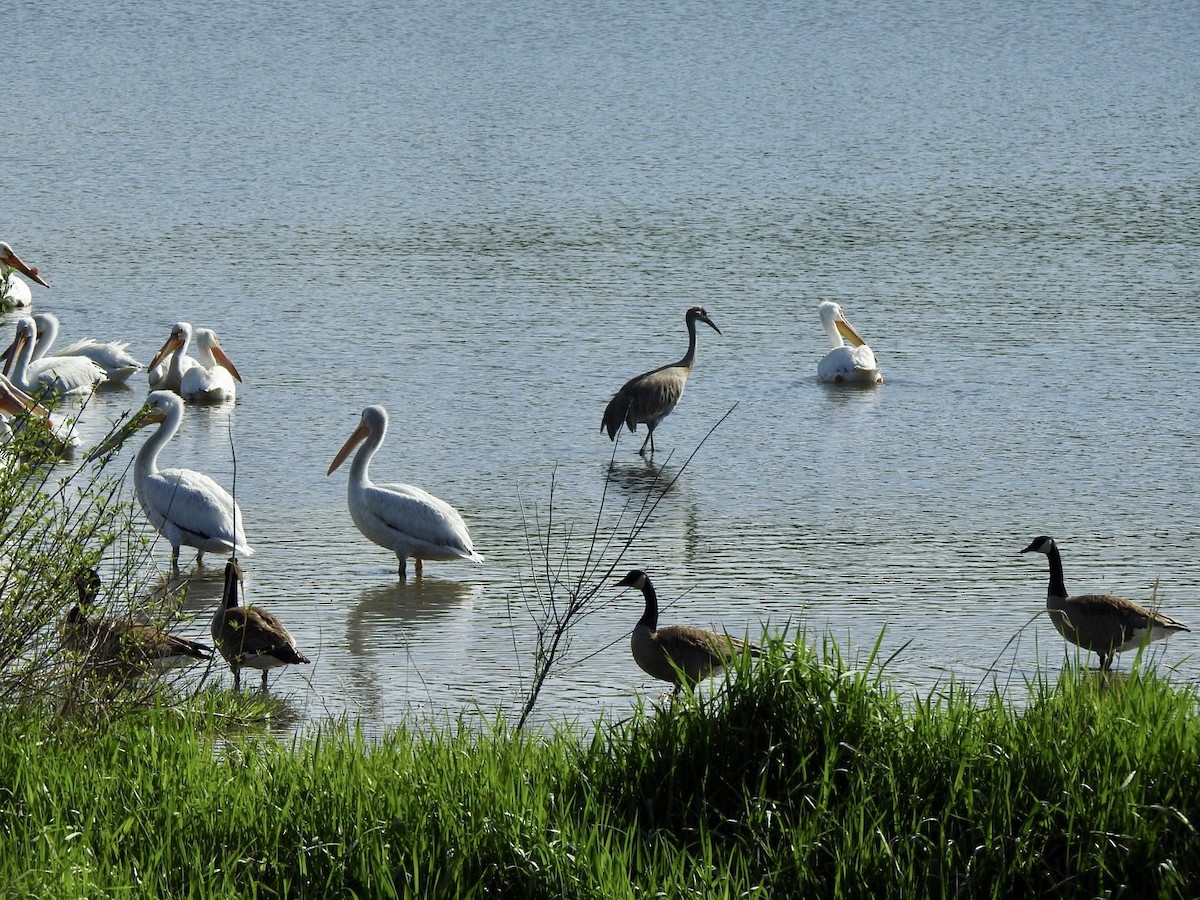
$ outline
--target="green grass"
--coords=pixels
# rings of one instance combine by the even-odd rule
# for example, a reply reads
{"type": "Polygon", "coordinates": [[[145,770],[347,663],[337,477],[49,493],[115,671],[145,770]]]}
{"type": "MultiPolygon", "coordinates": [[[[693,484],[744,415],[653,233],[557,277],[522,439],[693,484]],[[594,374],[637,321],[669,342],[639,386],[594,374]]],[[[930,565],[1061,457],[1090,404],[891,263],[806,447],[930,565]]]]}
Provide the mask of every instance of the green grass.
{"type": "Polygon", "coordinates": [[[44,716],[8,715],[0,734],[0,893],[6,896],[332,897],[472,896],[555,897],[826,897],[1195,896],[1200,894],[1200,841],[1193,826],[1200,814],[1200,721],[1195,694],[1144,672],[1111,677],[1070,669],[1055,683],[1036,682],[1020,707],[950,689],[925,699],[900,698],[874,668],[847,666],[831,645],[820,651],[774,644],[765,660],[703,696],[644,708],[626,722],[601,724],[589,737],[565,729],[539,738],[506,726],[403,729],[371,742],[349,726],[333,726],[287,746],[255,729],[230,730],[228,722],[265,714],[252,696],[206,691],[181,710],[165,705],[129,713],[102,729],[44,716]]]}

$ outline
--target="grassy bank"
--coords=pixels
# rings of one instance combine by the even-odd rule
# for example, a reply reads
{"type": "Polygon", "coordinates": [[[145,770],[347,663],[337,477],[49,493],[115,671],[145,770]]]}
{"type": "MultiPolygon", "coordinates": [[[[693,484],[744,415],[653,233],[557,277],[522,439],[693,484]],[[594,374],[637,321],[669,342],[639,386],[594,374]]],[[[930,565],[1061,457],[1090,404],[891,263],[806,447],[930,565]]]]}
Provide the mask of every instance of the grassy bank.
{"type": "Polygon", "coordinates": [[[947,693],[920,703],[898,697],[871,673],[847,669],[833,652],[776,646],[766,661],[701,702],[666,703],[586,738],[567,732],[534,738],[505,728],[402,731],[371,744],[349,729],[331,728],[292,747],[253,733],[216,738],[211,713],[150,709],[100,730],[27,716],[5,722],[0,737],[0,888],[5,896],[501,896],[546,897],[709,896],[988,897],[1031,896],[1194,896],[1200,893],[1199,725],[1196,697],[1149,675],[1103,677],[1069,670],[1058,683],[1033,685],[1023,707],[947,693]]]}

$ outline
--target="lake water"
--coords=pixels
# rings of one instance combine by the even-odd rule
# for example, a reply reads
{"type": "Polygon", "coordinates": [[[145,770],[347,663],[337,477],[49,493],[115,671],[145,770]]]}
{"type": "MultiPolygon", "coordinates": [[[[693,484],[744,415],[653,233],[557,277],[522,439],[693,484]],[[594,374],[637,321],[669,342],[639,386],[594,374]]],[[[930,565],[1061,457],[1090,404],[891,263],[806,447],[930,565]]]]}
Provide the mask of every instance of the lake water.
{"type": "MultiPolygon", "coordinates": [[[[1046,560],[1017,554],[1038,533],[1059,539],[1069,588],[1156,598],[1167,613],[1200,627],[1200,506],[1197,502],[1200,324],[1200,6],[1163,0],[1093,3],[634,3],[178,3],[18,5],[6,14],[6,137],[0,168],[0,234],[49,281],[33,305],[60,315],[64,338],[126,338],[145,362],[179,319],[215,328],[245,380],[236,408],[191,410],[162,462],[203,470],[230,486],[236,447],[237,493],[256,555],[245,560],[248,597],[277,611],[313,660],[272,680],[305,723],[349,713],[376,727],[414,718],[515,708],[530,672],[537,528],[554,509],[550,557],[578,574],[604,497],[601,534],[622,533],[657,478],[669,480],[727,411],[614,569],[646,568],[671,606],[662,621],[830,638],[852,656],[881,641],[897,686],[921,691],[950,680],[1006,684],[1065,663],[1064,645],[1045,616],[1046,560]],[[369,403],[385,404],[393,422],[371,474],[424,487],[460,508],[487,563],[428,563],[424,582],[397,585],[394,556],[361,538],[346,512],[346,471],[324,472],[369,403]],[[653,468],[636,455],[641,433],[612,446],[598,429],[605,402],[630,375],[679,359],[686,346],[683,313],[702,304],[724,334],[702,327],[697,365],[680,408],[659,427],[653,468]],[[832,390],[814,380],[825,343],[815,308],[835,298],[878,354],[887,382],[875,391],[832,390]]],[[[626,636],[640,612],[640,596],[607,586],[540,701],[540,719],[589,721],[661,691],[630,660],[626,636]]],[[[1200,633],[1155,645],[1157,665],[1184,683],[1200,679],[1200,633]]],[[[138,387],[97,397],[79,425],[86,445],[143,397],[138,387]]],[[[199,638],[221,585],[218,559],[188,594],[199,638]]]]}

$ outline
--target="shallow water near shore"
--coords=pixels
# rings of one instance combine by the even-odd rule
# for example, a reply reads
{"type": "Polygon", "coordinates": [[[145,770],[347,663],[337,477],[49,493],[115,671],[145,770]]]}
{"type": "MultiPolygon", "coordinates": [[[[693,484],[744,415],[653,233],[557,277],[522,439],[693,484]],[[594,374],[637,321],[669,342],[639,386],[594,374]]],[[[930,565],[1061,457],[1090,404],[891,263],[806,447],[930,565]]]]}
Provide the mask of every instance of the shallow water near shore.
{"type": "MultiPolygon", "coordinates": [[[[445,3],[393,11],[352,3],[209,10],[173,3],[15,10],[9,22],[17,51],[5,80],[29,114],[10,114],[0,233],[53,287],[34,289],[34,307],[59,314],[63,340],[124,338],[145,362],[179,319],[214,328],[245,379],[237,406],[192,409],[162,459],[234,483],[255,555],[245,559],[247,598],[279,613],[314,663],[271,677],[305,724],[349,714],[380,728],[403,719],[516,709],[530,673],[539,536],[553,508],[552,558],[578,573],[593,533],[623,535],[647,495],[679,475],[612,575],[643,567],[668,603],[662,618],[752,635],[786,632],[866,652],[877,642],[896,682],[923,691],[951,680],[1005,686],[1072,658],[1044,615],[1046,560],[1018,554],[1039,533],[1059,540],[1069,590],[1124,594],[1200,624],[1200,506],[1197,502],[1200,270],[1198,12],[1170,3],[1065,4],[1017,11],[984,5],[864,4],[567,8],[531,1],[493,10],[445,3]],[[346,471],[324,472],[368,403],[387,406],[392,426],[372,469],[374,480],[412,482],[456,505],[486,563],[428,563],[424,580],[397,584],[394,557],[357,533],[346,509],[346,471]],[[702,304],[723,333],[701,328],[696,368],[680,406],[658,429],[653,462],[636,455],[643,434],[623,434],[615,450],[598,429],[605,402],[630,375],[679,359],[685,348],[684,311],[702,304]],[[877,353],[887,382],[873,391],[830,388],[814,378],[825,344],[815,308],[835,298],[877,353]]],[[[642,610],[640,597],[612,586],[609,603],[579,626],[568,662],[540,699],[539,718],[588,721],[662,690],[633,665],[625,636],[642,610]]],[[[78,425],[86,447],[145,395],[143,383],[95,396],[78,425]]],[[[1153,647],[1156,665],[1183,683],[1200,677],[1197,638],[1185,633],[1153,647]]],[[[202,637],[222,583],[218,558],[188,588],[189,636],[202,637]]]]}

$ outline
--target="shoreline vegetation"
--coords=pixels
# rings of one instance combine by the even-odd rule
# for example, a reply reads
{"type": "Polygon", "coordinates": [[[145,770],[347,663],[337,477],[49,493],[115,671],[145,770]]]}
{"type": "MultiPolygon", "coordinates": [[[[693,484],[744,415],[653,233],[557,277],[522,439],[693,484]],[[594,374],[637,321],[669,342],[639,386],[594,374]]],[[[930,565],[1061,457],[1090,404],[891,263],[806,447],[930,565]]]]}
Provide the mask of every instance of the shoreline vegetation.
{"type": "Polygon", "coordinates": [[[849,667],[830,641],[821,649],[773,641],[753,667],[748,659],[695,695],[646,702],[622,722],[602,722],[588,736],[565,726],[535,736],[504,722],[402,728],[373,741],[347,722],[329,724],[289,743],[232,722],[265,716],[273,700],[209,688],[181,703],[168,695],[96,727],[95,723],[9,709],[0,730],[0,814],[8,839],[0,844],[0,880],[6,896],[302,897],[507,896],[534,897],[818,896],[827,897],[1195,896],[1200,890],[1200,726],[1195,695],[1135,666],[1128,675],[1066,669],[1056,681],[1034,681],[1025,706],[948,687],[937,695],[915,700],[895,692],[874,662],[849,667]]]}
{"type": "Polygon", "coordinates": [[[147,603],[152,545],[121,492],[122,478],[76,468],[56,483],[29,436],[16,435],[0,482],[4,564],[0,577],[0,880],[4,897],[827,897],[1200,896],[1200,718],[1195,687],[1172,685],[1135,657],[1127,673],[1096,672],[1080,664],[1030,679],[1024,703],[1012,702],[1010,687],[983,694],[952,683],[922,698],[898,693],[874,654],[849,664],[833,640],[763,638],[761,659],[740,658],[723,676],[677,698],[650,697],[621,721],[524,729],[542,685],[565,657],[573,623],[595,611],[600,591],[670,485],[621,511],[616,528],[596,524],[573,549],[571,528],[548,516],[526,522],[534,578],[524,610],[538,626],[538,641],[521,717],[406,725],[370,739],[351,721],[328,722],[283,741],[265,727],[288,707],[269,695],[201,685],[191,690],[64,648],[59,631],[80,565],[103,569],[103,613],[170,625],[179,609],[160,593],[147,603]]]}

